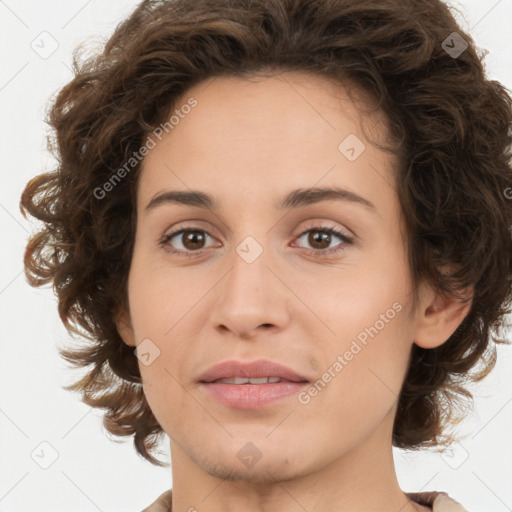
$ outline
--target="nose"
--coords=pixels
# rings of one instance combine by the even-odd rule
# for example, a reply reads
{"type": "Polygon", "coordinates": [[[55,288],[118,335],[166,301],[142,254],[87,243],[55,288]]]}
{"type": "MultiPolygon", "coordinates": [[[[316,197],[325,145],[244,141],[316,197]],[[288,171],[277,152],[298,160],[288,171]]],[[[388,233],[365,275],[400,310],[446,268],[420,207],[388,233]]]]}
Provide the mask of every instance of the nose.
{"type": "Polygon", "coordinates": [[[230,330],[238,339],[249,340],[256,338],[262,331],[280,331],[286,328],[290,321],[290,308],[293,295],[283,282],[283,276],[279,276],[279,271],[276,264],[272,262],[272,258],[267,257],[267,252],[263,251],[253,262],[235,251],[231,261],[232,265],[217,288],[213,317],[217,329],[225,333],[230,330]]]}

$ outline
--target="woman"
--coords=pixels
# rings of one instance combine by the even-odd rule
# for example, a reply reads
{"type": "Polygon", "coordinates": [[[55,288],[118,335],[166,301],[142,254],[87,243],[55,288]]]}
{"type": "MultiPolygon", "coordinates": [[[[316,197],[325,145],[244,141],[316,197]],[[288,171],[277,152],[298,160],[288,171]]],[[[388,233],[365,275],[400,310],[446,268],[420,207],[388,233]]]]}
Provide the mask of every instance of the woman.
{"type": "Polygon", "coordinates": [[[88,348],[63,350],[61,355],[78,367],[90,367],[89,372],[69,389],[80,390],[87,405],[105,409],[105,426],[113,435],[133,435],[137,451],[154,464],[164,465],[152,453],[163,433],[170,438],[173,488],[160,496],[146,511],[264,511],[327,510],[396,512],[465,510],[462,504],[441,491],[405,493],[398,486],[391,448],[448,447],[456,439],[445,432],[458,421],[457,406],[472,395],[462,385],[490,373],[495,360],[482,357],[494,351],[510,298],[512,205],[511,144],[512,100],[501,84],[487,80],[470,36],[460,29],[446,6],[438,0],[205,0],[143,1],[115,31],[101,54],[75,65],[76,77],[61,91],[50,114],[60,166],[26,184],[21,209],[44,221],[46,226],[30,240],[25,259],[27,277],[35,287],[53,281],[59,300],[59,312],[67,328],[77,333],[80,326],[90,337],[88,348]],[[485,358],[485,371],[470,371],[485,358]]]}

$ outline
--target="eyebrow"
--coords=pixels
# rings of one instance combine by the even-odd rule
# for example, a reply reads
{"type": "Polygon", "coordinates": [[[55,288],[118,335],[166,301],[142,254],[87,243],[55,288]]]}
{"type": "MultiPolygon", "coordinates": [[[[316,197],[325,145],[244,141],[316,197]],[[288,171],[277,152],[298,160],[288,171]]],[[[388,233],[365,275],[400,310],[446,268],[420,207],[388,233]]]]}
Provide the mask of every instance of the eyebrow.
{"type": "MultiPolygon", "coordinates": [[[[318,188],[297,189],[292,191],[281,200],[273,205],[278,210],[290,208],[293,209],[317,203],[322,201],[331,200],[343,201],[360,205],[364,207],[369,211],[373,213],[377,213],[375,205],[367,199],[353,192],[346,189],[334,187],[318,188]]],[[[212,196],[200,191],[191,190],[193,191],[164,191],[155,195],[150,201],[145,208],[145,213],[165,204],[177,204],[197,207],[207,209],[214,211],[218,211],[219,207],[219,201],[212,196]]]]}

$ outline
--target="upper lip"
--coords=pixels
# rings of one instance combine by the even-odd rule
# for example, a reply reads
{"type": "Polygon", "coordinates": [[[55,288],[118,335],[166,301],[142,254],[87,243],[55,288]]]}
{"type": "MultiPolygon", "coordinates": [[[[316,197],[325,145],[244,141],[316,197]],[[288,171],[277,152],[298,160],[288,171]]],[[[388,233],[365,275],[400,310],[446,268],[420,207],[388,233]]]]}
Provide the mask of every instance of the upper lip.
{"type": "Polygon", "coordinates": [[[245,362],[233,360],[224,361],[211,367],[199,377],[199,381],[207,383],[226,378],[242,377],[251,378],[274,377],[293,382],[308,382],[308,379],[287,367],[269,360],[261,359],[255,361],[245,362]]]}

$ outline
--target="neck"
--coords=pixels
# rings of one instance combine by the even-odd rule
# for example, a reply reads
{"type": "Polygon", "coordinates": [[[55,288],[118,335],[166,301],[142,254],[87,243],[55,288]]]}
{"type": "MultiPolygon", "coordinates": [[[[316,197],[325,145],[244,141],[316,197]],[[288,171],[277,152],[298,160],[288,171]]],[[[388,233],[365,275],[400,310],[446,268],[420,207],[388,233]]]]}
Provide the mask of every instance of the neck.
{"type": "Polygon", "coordinates": [[[244,442],[233,442],[233,448],[219,447],[219,455],[214,461],[203,458],[190,447],[185,450],[175,442],[171,441],[171,451],[173,486],[173,512],[188,512],[196,510],[203,512],[284,512],[332,510],[347,512],[367,512],[371,510],[382,512],[426,512],[432,509],[414,503],[400,490],[395,471],[391,442],[392,422],[395,413],[394,407],[376,430],[359,444],[340,454],[320,454],[314,462],[303,460],[299,453],[293,461],[270,456],[263,456],[250,468],[243,468],[238,459],[226,455],[227,451],[236,454],[244,442]]]}

